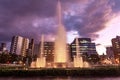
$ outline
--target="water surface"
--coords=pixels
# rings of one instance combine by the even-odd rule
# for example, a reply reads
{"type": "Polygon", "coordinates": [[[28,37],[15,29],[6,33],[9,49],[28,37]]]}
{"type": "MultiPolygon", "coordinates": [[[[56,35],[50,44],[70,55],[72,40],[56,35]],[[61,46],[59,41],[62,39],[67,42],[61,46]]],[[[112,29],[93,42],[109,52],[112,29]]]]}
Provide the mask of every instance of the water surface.
{"type": "Polygon", "coordinates": [[[29,78],[22,78],[10,77],[4,78],[6,77],[1,77],[0,80],[120,80],[120,77],[112,77],[108,78],[110,77],[100,78],[88,78],[74,77],[35,77],[31,78],[33,77],[29,78]]]}

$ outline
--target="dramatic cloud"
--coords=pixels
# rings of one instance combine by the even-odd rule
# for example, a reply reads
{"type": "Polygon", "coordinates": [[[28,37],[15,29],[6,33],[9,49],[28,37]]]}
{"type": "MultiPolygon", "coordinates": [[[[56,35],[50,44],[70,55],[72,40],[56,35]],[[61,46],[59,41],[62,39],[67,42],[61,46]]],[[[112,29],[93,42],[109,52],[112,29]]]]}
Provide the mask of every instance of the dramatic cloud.
{"type": "Polygon", "coordinates": [[[113,6],[112,7],[114,12],[119,12],[120,10],[120,5],[119,7],[120,0],[110,0],[110,2],[111,2],[113,6]]]}
{"type": "Polygon", "coordinates": [[[2,41],[10,41],[12,36],[17,35],[26,36],[24,37],[34,38],[38,40],[40,37],[41,33],[48,34],[50,33],[50,35],[54,33],[54,29],[51,28],[54,27],[54,24],[52,24],[53,19],[52,19],[56,13],[56,2],[53,0],[53,2],[51,2],[48,0],[29,0],[29,3],[28,0],[18,0],[20,1],[12,0],[0,0],[0,34],[2,37],[0,39],[2,41]],[[38,25],[39,24],[41,25],[38,25]]]}
{"type": "MultiPolygon", "coordinates": [[[[87,5],[86,3],[87,7],[84,8],[84,11],[77,15],[73,15],[73,16],[70,15],[68,19],[67,18],[65,23],[68,29],[73,30],[73,29],[79,32],[80,35],[84,37],[89,37],[93,38],[93,39],[98,37],[99,36],[95,33],[105,28],[105,24],[109,19],[110,21],[110,19],[112,15],[112,8],[110,2],[109,4],[109,0],[98,0],[100,1],[95,0],[93,1],[91,0],[91,3],[90,1],[87,5]]],[[[73,13],[78,13],[82,10],[78,11],[77,11],[73,13]]]]}
{"type": "MultiPolygon", "coordinates": [[[[0,0],[0,32],[1,38],[0,36],[0,41],[10,41],[12,36],[16,35],[20,35],[25,37],[32,38],[36,39],[38,41],[40,38],[41,34],[45,34],[46,36],[46,40],[53,40],[56,32],[57,26],[56,11],[57,13],[56,8],[57,0],[0,0]]],[[[120,8],[118,2],[119,4],[120,0],[61,0],[63,12],[63,22],[68,32],[74,30],[74,31],[78,31],[79,35],[83,37],[89,37],[93,39],[97,38],[100,35],[97,35],[97,32],[105,28],[106,26],[105,27],[106,22],[112,18],[112,14],[119,12],[120,8]]]]}

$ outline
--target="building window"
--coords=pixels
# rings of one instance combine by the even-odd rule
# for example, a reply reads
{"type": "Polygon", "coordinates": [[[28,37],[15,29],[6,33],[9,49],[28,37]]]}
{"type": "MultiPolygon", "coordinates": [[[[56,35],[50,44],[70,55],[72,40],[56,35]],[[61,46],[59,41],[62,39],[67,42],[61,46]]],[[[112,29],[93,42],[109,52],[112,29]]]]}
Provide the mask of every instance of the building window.
{"type": "Polygon", "coordinates": [[[76,48],[76,46],[72,46],[72,48],[76,48]]]}
{"type": "Polygon", "coordinates": [[[82,41],[79,42],[81,43],[90,43],[88,41],[84,40],[82,41]]]}
{"type": "Polygon", "coordinates": [[[73,44],[71,45],[75,45],[77,44],[73,44]]]}

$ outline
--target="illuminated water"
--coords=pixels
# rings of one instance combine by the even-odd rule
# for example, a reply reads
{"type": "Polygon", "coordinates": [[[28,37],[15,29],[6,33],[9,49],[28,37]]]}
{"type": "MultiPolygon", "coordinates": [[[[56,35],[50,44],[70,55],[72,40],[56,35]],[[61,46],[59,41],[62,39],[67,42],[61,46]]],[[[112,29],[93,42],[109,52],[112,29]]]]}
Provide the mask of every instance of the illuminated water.
{"type": "Polygon", "coordinates": [[[72,77],[41,77],[43,78],[39,77],[27,78],[16,78],[12,77],[8,77],[6,78],[0,78],[0,80],[120,80],[120,77],[114,77],[108,78],[110,77],[102,78],[86,78],[72,77]]]}
{"type": "Polygon", "coordinates": [[[46,65],[46,60],[44,54],[44,35],[42,35],[41,39],[41,43],[40,52],[42,53],[40,53],[38,58],[37,59],[36,64],[36,68],[45,67],[46,65]]]}
{"type": "Polygon", "coordinates": [[[66,35],[66,31],[62,23],[62,19],[60,18],[62,18],[61,13],[61,5],[59,1],[58,0],[57,10],[58,8],[57,12],[58,10],[58,29],[55,42],[55,48],[54,61],[54,66],[59,67],[66,67],[66,63],[68,62],[68,56],[67,51],[66,38],[67,38],[66,35]]]}
{"type": "Polygon", "coordinates": [[[76,56],[74,56],[74,67],[81,67],[82,69],[83,65],[83,61],[82,57],[80,53],[79,46],[79,42],[77,37],[76,40],[76,56]]]}

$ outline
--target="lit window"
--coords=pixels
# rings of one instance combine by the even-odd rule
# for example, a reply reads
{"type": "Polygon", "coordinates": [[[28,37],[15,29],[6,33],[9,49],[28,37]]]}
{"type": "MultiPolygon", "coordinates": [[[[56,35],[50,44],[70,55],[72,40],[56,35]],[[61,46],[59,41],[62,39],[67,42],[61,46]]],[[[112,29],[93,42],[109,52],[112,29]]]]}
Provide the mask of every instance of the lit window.
{"type": "Polygon", "coordinates": [[[72,48],[76,48],[76,46],[72,46],[72,48]]]}
{"type": "Polygon", "coordinates": [[[71,52],[75,52],[77,51],[73,51],[71,52]]]}
{"type": "Polygon", "coordinates": [[[82,40],[84,41],[80,41],[80,43],[88,43],[88,41],[86,40],[82,40]]]}
{"type": "Polygon", "coordinates": [[[77,44],[73,44],[71,45],[75,45],[77,44]]]}

